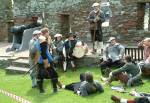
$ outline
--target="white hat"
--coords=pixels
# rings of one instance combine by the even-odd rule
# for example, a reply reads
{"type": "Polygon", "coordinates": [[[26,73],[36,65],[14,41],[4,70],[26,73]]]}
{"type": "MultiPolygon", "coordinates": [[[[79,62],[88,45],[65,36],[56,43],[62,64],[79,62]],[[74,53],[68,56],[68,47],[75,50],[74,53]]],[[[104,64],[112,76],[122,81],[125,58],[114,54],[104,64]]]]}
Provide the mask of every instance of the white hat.
{"type": "Polygon", "coordinates": [[[62,34],[57,34],[53,37],[60,37],[58,36],[62,37],[62,34]]]}
{"type": "Polygon", "coordinates": [[[42,32],[39,30],[35,30],[33,33],[33,35],[40,34],[42,32]]]}
{"type": "Polygon", "coordinates": [[[143,40],[145,41],[149,41],[150,39],[149,37],[148,37],[143,40]]]}
{"type": "Polygon", "coordinates": [[[100,4],[96,2],[97,3],[93,3],[92,7],[99,6],[100,4]]]}
{"type": "Polygon", "coordinates": [[[110,37],[108,41],[109,42],[110,42],[115,39],[117,38],[114,37],[110,37]]]}
{"type": "Polygon", "coordinates": [[[39,38],[38,38],[40,43],[45,42],[46,41],[46,37],[42,35],[40,35],[39,38]]]}

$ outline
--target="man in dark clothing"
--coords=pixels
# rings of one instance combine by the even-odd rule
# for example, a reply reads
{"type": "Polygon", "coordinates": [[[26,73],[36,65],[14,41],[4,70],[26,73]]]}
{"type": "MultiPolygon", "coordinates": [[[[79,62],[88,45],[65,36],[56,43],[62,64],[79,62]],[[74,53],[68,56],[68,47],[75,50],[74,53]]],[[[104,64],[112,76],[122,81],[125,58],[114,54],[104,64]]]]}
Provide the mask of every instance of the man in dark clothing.
{"type": "Polygon", "coordinates": [[[51,80],[53,87],[53,92],[57,92],[57,85],[61,87],[62,87],[62,86],[58,80],[58,75],[56,71],[54,70],[53,65],[53,60],[52,56],[49,51],[48,44],[47,40],[46,39],[47,35],[49,35],[49,32],[47,28],[43,28],[42,31],[41,29],[42,35],[40,35],[36,44],[36,47],[38,51],[37,55],[39,55],[38,62],[38,70],[39,68],[37,78],[37,83],[39,87],[40,93],[44,93],[43,84],[43,80],[46,79],[51,79],[51,80]]]}
{"type": "Polygon", "coordinates": [[[69,39],[64,42],[64,47],[66,52],[65,56],[66,55],[65,59],[66,58],[68,62],[70,62],[74,72],[76,69],[75,70],[76,67],[74,63],[74,56],[71,54],[73,54],[73,50],[77,42],[77,41],[72,33],[70,33],[68,38],[69,39]]]}
{"type": "Polygon", "coordinates": [[[100,5],[99,3],[95,3],[91,6],[95,9],[93,10],[89,13],[88,20],[90,24],[91,40],[92,38],[93,44],[93,50],[94,48],[93,52],[97,52],[101,54],[102,53],[103,45],[103,39],[102,28],[102,24],[105,20],[104,14],[100,9],[100,5]]]}

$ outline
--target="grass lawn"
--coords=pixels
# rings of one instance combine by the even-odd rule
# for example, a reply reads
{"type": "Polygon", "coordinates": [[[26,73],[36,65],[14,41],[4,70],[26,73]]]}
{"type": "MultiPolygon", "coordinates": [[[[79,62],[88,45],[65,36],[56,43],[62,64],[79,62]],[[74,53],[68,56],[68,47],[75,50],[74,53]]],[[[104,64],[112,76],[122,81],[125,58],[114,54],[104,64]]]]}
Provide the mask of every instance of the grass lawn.
{"type": "MultiPolygon", "coordinates": [[[[127,93],[119,93],[115,91],[112,91],[109,86],[104,86],[105,93],[99,94],[99,93],[91,95],[87,97],[81,97],[73,93],[73,92],[61,89],[58,93],[53,94],[52,91],[52,89],[49,82],[51,80],[45,80],[44,85],[44,86],[46,93],[42,94],[41,95],[37,89],[32,89],[31,87],[31,83],[30,78],[27,74],[27,76],[19,75],[14,75],[6,74],[4,70],[2,69],[0,69],[0,89],[6,90],[17,95],[22,97],[32,102],[33,103],[112,103],[111,99],[110,98],[112,94],[124,97],[125,98],[134,98],[127,93]]],[[[94,74],[94,79],[99,80],[101,83],[100,78],[100,70],[97,68],[81,68],[76,71],[77,72],[71,72],[73,71],[69,70],[66,72],[65,73],[60,70],[58,70],[59,76],[60,76],[59,80],[64,84],[68,84],[70,83],[79,81],[79,75],[81,72],[90,71],[94,74]]],[[[144,85],[139,86],[137,87],[133,87],[135,88],[140,92],[149,92],[150,94],[150,79],[144,79],[144,85]]],[[[0,103],[17,103],[17,102],[13,100],[13,99],[2,94],[0,94],[0,103]]],[[[119,85],[119,82],[113,82],[113,85],[119,85]]],[[[127,91],[130,91],[134,88],[129,88],[131,89],[127,89],[127,91]]]]}

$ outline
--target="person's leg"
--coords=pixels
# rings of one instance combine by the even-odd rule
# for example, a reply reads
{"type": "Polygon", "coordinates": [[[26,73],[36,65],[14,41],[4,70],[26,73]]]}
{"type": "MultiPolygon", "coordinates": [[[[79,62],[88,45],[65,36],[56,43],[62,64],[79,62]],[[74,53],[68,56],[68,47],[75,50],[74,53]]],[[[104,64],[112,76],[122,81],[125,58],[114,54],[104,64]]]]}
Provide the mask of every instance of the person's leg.
{"type": "Polygon", "coordinates": [[[32,83],[32,88],[38,87],[37,86],[37,81],[35,76],[33,76],[31,77],[32,83]]]}
{"type": "Polygon", "coordinates": [[[43,88],[44,74],[45,76],[44,72],[45,74],[44,69],[44,68],[42,64],[38,64],[38,69],[39,67],[37,78],[37,83],[40,93],[44,93],[45,92],[43,88]]]}
{"type": "Polygon", "coordinates": [[[139,80],[140,80],[141,76],[141,74],[137,74],[137,75],[129,79],[127,83],[127,86],[130,87],[135,84],[133,83],[135,82],[139,80]]]}
{"type": "Polygon", "coordinates": [[[121,60],[118,60],[112,63],[112,64],[114,67],[118,68],[122,67],[125,63],[121,60]]]}
{"type": "Polygon", "coordinates": [[[72,83],[67,85],[66,84],[65,89],[69,90],[74,91],[74,84],[76,83],[72,83]]]}
{"type": "Polygon", "coordinates": [[[58,78],[52,78],[51,80],[53,88],[53,91],[54,93],[57,92],[57,88],[58,78]]]}
{"type": "Polygon", "coordinates": [[[37,82],[40,93],[44,93],[45,92],[43,88],[43,79],[38,79],[37,82]]]}
{"type": "Polygon", "coordinates": [[[96,36],[98,43],[98,48],[97,52],[100,54],[103,54],[103,38],[102,31],[101,30],[97,30],[96,33],[97,38],[96,36]]]}
{"type": "Polygon", "coordinates": [[[104,61],[100,64],[101,74],[103,75],[107,74],[105,73],[106,69],[110,67],[112,63],[110,60],[106,60],[108,61],[104,61]]]}
{"type": "Polygon", "coordinates": [[[125,99],[112,95],[111,97],[111,101],[112,100],[116,103],[136,103],[136,101],[131,99],[132,100],[125,99]]]}

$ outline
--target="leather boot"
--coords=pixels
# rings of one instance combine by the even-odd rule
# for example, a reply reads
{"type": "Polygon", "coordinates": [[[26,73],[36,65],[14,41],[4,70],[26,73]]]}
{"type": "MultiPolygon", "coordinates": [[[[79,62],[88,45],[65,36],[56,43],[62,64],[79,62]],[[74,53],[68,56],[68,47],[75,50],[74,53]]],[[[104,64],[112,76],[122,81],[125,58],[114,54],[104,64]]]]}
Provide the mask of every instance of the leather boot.
{"type": "Polygon", "coordinates": [[[37,81],[38,86],[40,93],[44,93],[45,92],[43,88],[43,80],[39,80],[41,81],[37,81]]]}

